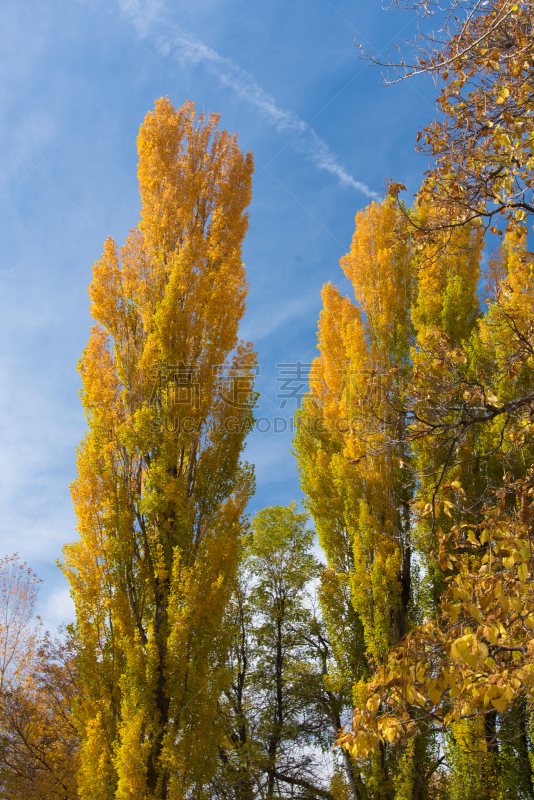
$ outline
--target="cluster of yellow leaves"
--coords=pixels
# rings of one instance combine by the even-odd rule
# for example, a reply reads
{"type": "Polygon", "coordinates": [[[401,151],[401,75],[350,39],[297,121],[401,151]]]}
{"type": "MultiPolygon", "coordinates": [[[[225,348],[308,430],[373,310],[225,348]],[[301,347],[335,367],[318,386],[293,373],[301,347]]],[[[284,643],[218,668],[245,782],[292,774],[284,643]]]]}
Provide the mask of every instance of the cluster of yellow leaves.
{"type": "Polygon", "coordinates": [[[378,748],[381,742],[397,743],[431,726],[449,727],[451,723],[481,715],[494,708],[503,716],[522,699],[530,710],[534,702],[534,590],[532,586],[533,558],[529,503],[533,493],[531,488],[522,495],[523,509],[515,515],[507,515],[498,507],[488,511],[485,521],[478,527],[461,526],[455,529],[455,547],[451,551],[448,535],[441,538],[440,562],[443,569],[456,569],[443,599],[441,615],[437,621],[416,626],[390,653],[367,686],[368,698],[355,710],[351,732],[343,732],[338,742],[357,759],[378,748]]]}
{"type": "MultiPolygon", "coordinates": [[[[494,218],[502,218],[509,229],[525,235],[528,231],[526,220],[533,210],[531,195],[534,160],[534,119],[531,106],[531,86],[534,63],[533,27],[534,9],[532,2],[515,3],[511,0],[492,0],[491,4],[476,5],[452,34],[443,49],[434,52],[421,61],[421,69],[441,77],[443,82],[438,100],[443,116],[418,135],[438,164],[429,173],[418,197],[421,202],[430,204],[439,211],[426,230],[462,224],[469,220],[503,235],[493,224],[494,218]]],[[[397,197],[399,189],[393,185],[393,195],[397,197]]]]}

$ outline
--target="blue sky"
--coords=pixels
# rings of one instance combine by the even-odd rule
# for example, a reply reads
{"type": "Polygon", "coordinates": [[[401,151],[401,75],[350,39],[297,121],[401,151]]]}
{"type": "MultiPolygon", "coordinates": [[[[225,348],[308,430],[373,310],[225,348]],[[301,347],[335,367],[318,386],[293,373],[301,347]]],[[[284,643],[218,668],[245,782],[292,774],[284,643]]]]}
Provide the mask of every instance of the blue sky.
{"type": "MultiPolygon", "coordinates": [[[[136,173],[136,137],[140,123],[156,98],[167,95],[177,107],[190,98],[200,108],[221,113],[221,126],[237,133],[241,148],[254,151],[256,167],[249,231],[243,251],[251,290],[241,335],[255,342],[261,364],[259,417],[292,417],[295,401],[280,410],[278,363],[310,362],[314,358],[321,285],[330,280],[351,294],[338,262],[350,245],[356,212],[383,190],[386,176],[405,183],[412,195],[428,163],[413,151],[417,130],[434,116],[432,82],[418,81],[383,87],[381,72],[359,60],[355,39],[379,51],[416,32],[413,15],[383,9],[379,0],[270,0],[262,3],[228,0],[4,0],[0,9],[0,449],[0,518],[3,554],[18,552],[43,578],[39,609],[49,629],[73,616],[66,584],[55,564],[64,542],[76,536],[68,485],[75,475],[75,450],[85,431],[76,366],[91,326],[87,293],[92,267],[108,234],[121,244],[140,212],[136,173]]],[[[250,510],[301,498],[289,432],[251,435],[245,455],[256,464],[257,493],[250,510]]]]}

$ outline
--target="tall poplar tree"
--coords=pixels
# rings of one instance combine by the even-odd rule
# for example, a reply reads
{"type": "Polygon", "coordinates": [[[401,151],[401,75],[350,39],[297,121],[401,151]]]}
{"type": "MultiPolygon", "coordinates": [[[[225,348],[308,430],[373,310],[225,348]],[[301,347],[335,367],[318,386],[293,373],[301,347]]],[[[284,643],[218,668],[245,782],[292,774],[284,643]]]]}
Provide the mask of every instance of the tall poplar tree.
{"type": "MultiPolygon", "coordinates": [[[[340,264],[353,285],[357,306],[330,284],[325,285],[318,335],[320,355],[314,362],[310,380],[310,392],[300,413],[295,443],[302,485],[330,569],[323,577],[321,604],[336,658],[339,684],[351,688],[368,675],[371,660],[380,660],[408,630],[411,593],[412,546],[407,510],[414,491],[387,447],[393,415],[383,405],[386,384],[402,386],[409,369],[409,349],[414,335],[410,317],[414,278],[414,261],[409,247],[397,236],[404,223],[391,204],[372,204],[356,216],[356,229],[350,250],[340,264]]],[[[379,759],[360,770],[371,797],[391,797],[389,754],[384,747],[379,759]]],[[[402,436],[402,424],[393,426],[398,439],[402,436]]]]}
{"type": "MultiPolygon", "coordinates": [[[[312,370],[309,393],[298,418],[296,446],[302,483],[329,564],[320,598],[331,635],[340,680],[353,684],[355,704],[352,731],[340,739],[354,760],[368,798],[489,800],[506,796],[531,797],[532,722],[534,707],[531,629],[534,624],[534,600],[531,589],[533,516],[533,269],[525,238],[512,228],[488,268],[491,289],[484,314],[477,300],[483,242],[478,226],[463,226],[424,247],[406,233],[406,221],[388,200],[359,212],[351,252],[340,262],[354,285],[357,306],[329,284],[323,290],[324,306],[319,323],[319,355],[312,370]]],[[[413,213],[424,221],[429,209],[417,204],[413,213]]]]}
{"type": "MultiPolygon", "coordinates": [[[[465,329],[463,340],[458,337],[476,287],[476,260],[464,274],[461,257],[453,273],[439,272],[446,284],[422,295],[418,306],[444,308],[446,296],[456,296],[456,322],[447,335],[445,324],[417,335],[410,405],[399,411],[412,416],[406,437],[412,445],[412,468],[418,480],[417,496],[412,506],[413,535],[422,544],[434,535],[436,567],[445,579],[432,612],[390,651],[360,700],[354,719],[356,754],[379,748],[380,736],[395,744],[434,725],[448,732],[452,798],[511,796],[522,782],[521,797],[533,795],[529,759],[532,755],[532,629],[534,625],[532,588],[533,480],[533,372],[532,315],[534,292],[532,262],[524,238],[511,231],[488,269],[494,285],[486,312],[465,329]]],[[[428,286],[428,271],[418,280],[423,289],[428,286]]]]}
{"type": "Polygon", "coordinates": [[[244,312],[247,287],[240,249],[247,229],[253,167],[252,154],[243,155],[234,136],[217,129],[219,115],[196,115],[192,102],[175,111],[168,98],[158,100],[141,127],[138,140],[141,219],[121,249],[108,237],[102,258],[96,262],[89,291],[94,325],[79,368],[83,383],[82,398],[90,429],[79,449],[72,495],[78,521],[79,540],[66,546],[64,567],[76,606],[75,640],[81,689],[77,715],[82,736],[79,790],[83,800],[201,797],[211,769],[215,735],[211,722],[225,678],[226,634],[221,623],[235,577],[244,509],[253,489],[253,469],[239,460],[252,419],[254,354],[251,345],[237,341],[238,324],[244,312]]]}
{"type": "MultiPolygon", "coordinates": [[[[445,576],[438,557],[438,543],[460,522],[480,523],[483,505],[496,483],[504,448],[499,440],[498,423],[488,436],[486,429],[455,418],[483,370],[479,356],[463,348],[481,351],[478,294],[482,238],[478,230],[462,225],[450,236],[445,250],[438,241],[419,248],[407,233],[407,221],[392,202],[374,203],[356,216],[356,229],[350,251],[340,263],[353,285],[357,306],[329,283],[323,290],[324,306],[319,323],[319,354],[311,373],[310,392],[299,415],[296,448],[303,488],[330,568],[321,592],[323,612],[338,643],[335,651],[340,679],[353,685],[357,704],[367,701],[366,676],[372,675],[416,623],[440,612],[445,576]],[[347,600],[352,606],[352,616],[347,613],[347,600]]],[[[429,781],[443,759],[431,726],[425,727],[406,756],[398,738],[376,737],[373,747],[361,746],[358,767],[371,797],[395,797],[396,786],[410,765],[415,798],[430,792],[429,781]]],[[[423,221],[430,211],[418,205],[413,213],[423,221]]]]}
{"type": "MultiPolygon", "coordinates": [[[[340,263],[353,285],[358,305],[345,298],[330,284],[325,285],[318,333],[320,356],[315,360],[310,379],[310,393],[299,416],[298,434],[295,442],[302,484],[330,569],[337,575],[338,595],[342,597],[341,585],[347,585],[358,620],[353,626],[353,635],[361,648],[378,657],[406,633],[410,583],[410,544],[407,538],[407,520],[401,501],[408,502],[411,493],[396,462],[385,449],[387,425],[381,423],[385,375],[389,382],[401,381],[406,374],[411,337],[410,309],[414,266],[409,248],[394,241],[394,231],[403,223],[391,205],[374,203],[359,214],[351,250],[340,263]]],[[[325,586],[325,597],[332,594],[333,586],[325,586]]],[[[357,674],[366,671],[362,663],[357,674]]]]}

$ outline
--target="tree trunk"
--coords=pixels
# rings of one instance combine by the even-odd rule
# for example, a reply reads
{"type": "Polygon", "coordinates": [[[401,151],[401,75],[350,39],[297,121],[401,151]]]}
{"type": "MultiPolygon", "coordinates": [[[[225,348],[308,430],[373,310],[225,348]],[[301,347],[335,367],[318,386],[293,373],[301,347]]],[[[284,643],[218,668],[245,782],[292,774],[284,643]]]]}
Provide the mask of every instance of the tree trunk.
{"type": "Polygon", "coordinates": [[[273,725],[273,730],[269,738],[268,753],[269,763],[267,772],[268,776],[267,796],[267,800],[271,800],[274,796],[274,783],[276,775],[276,758],[278,747],[280,740],[283,721],[283,689],[282,684],[283,662],[282,637],[282,621],[280,615],[277,621],[277,629],[275,675],[276,689],[275,709],[273,725]]]}

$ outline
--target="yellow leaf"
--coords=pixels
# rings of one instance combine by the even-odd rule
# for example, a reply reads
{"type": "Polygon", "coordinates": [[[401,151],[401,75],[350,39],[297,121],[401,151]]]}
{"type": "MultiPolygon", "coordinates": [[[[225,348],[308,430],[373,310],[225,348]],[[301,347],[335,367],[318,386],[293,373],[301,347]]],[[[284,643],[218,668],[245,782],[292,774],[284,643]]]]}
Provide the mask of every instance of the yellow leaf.
{"type": "Polygon", "coordinates": [[[433,680],[426,690],[428,695],[431,701],[435,706],[441,698],[442,692],[437,689],[433,680]]]}
{"type": "Polygon", "coordinates": [[[414,702],[422,707],[426,706],[426,700],[422,694],[414,687],[412,690],[413,700],[414,702]]]}
{"type": "Polygon", "coordinates": [[[366,704],[366,707],[373,713],[375,713],[378,709],[380,705],[380,697],[376,694],[369,698],[369,699],[366,704]]]}
{"type": "Polygon", "coordinates": [[[492,704],[497,710],[501,714],[505,712],[508,704],[505,698],[502,696],[500,697],[494,697],[490,700],[492,704]]]}
{"type": "Polygon", "coordinates": [[[525,583],[526,580],[528,575],[528,568],[527,564],[524,562],[520,564],[519,565],[517,569],[518,576],[521,582],[525,583]]]}

